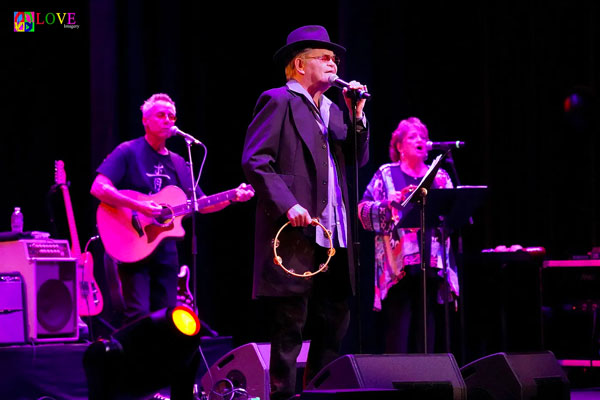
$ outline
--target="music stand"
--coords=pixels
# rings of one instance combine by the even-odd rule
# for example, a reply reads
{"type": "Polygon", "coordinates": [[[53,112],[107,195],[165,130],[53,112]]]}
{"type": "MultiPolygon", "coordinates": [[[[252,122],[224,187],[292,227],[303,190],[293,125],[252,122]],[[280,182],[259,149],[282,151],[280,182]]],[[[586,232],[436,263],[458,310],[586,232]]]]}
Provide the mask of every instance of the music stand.
{"type": "Polygon", "coordinates": [[[423,345],[424,353],[428,353],[427,334],[427,270],[430,266],[431,238],[434,227],[440,228],[442,235],[441,244],[443,251],[443,270],[446,301],[445,302],[446,347],[449,348],[448,318],[448,306],[447,259],[445,241],[449,230],[458,228],[467,223],[473,212],[482,202],[488,188],[483,186],[472,187],[464,186],[454,189],[430,189],[442,161],[448,155],[449,150],[436,158],[416,189],[412,192],[402,204],[392,203],[395,207],[402,211],[402,219],[395,228],[420,228],[420,244],[419,248],[422,274],[422,286],[423,302],[422,306],[423,318],[423,345]]]}
{"type": "MultiPolygon", "coordinates": [[[[427,194],[427,204],[426,206],[428,211],[426,221],[426,225],[442,225],[449,228],[457,229],[469,222],[473,212],[482,204],[487,192],[487,186],[459,186],[455,188],[443,189],[430,189],[427,194]]],[[[420,214],[418,208],[411,207],[410,204],[404,207],[396,203],[391,203],[398,209],[404,212],[402,219],[397,227],[410,228],[416,228],[420,227],[420,214]]]]}

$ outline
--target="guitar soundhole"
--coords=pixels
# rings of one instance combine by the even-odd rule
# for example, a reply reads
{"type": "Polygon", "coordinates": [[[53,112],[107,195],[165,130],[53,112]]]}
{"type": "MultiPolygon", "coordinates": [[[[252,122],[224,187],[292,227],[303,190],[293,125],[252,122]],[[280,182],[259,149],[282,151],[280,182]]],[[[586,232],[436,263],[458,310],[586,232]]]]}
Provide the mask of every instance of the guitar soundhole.
{"type": "Polygon", "coordinates": [[[154,223],[162,227],[166,227],[170,225],[171,225],[175,215],[174,216],[174,211],[167,205],[161,204],[163,208],[160,216],[154,218],[154,223]]]}

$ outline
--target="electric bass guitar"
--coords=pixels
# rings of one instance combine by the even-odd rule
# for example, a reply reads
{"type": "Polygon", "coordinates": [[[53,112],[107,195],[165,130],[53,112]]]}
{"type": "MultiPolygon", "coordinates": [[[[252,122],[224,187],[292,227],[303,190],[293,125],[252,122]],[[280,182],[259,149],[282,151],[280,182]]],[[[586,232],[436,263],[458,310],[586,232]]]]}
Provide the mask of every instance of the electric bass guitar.
{"type": "Polygon", "coordinates": [[[86,251],[82,254],[77,232],[73,210],[63,161],[58,159],[55,163],[55,182],[61,189],[63,196],[71,239],[71,252],[73,257],[77,259],[77,269],[79,285],[78,296],[78,312],[80,316],[94,316],[100,314],[103,308],[103,298],[96,281],[94,277],[93,266],[93,258],[91,253],[86,251]]]}
{"type": "MultiPolygon", "coordinates": [[[[97,226],[100,237],[108,254],[120,262],[127,263],[137,262],[149,256],[162,241],[167,238],[182,238],[185,234],[182,224],[182,219],[195,211],[192,201],[188,200],[183,190],[176,186],[167,186],[159,192],[151,195],[144,194],[131,190],[121,190],[122,193],[137,200],[154,201],[163,207],[159,217],[150,217],[125,207],[115,207],[101,202],[97,210],[97,226]]],[[[236,198],[236,188],[209,196],[197,200],[198,210],[203,208],[236,198]]],[[[252,190],[251,186],[247,187],[252,190]]]]}

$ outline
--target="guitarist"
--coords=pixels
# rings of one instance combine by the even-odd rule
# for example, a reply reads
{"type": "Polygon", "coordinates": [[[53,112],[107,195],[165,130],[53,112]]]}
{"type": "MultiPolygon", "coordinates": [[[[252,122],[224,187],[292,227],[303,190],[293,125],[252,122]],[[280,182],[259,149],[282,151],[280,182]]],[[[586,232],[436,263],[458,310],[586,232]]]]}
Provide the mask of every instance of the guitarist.
{"type": "MultiPolygon", "coordinates": [[[[176,120],[176,109],[174,101],[166,94],[153,94],[141,107],[145,135],[118,145],[105,159],[96,171],[98,173],[91,187],[91,194],[104,203],[116,207],[125,207],[150,217],[159,216],[162,207],[153,200],[139,200],[129,196],[121,190],[132,190],[149,195],[157,193],[166,186],[172,185],[181,187],[191,199],[192,185],[189,168],[181,156],[166,149],[166,140],[172,135],[171,130],[176,120]]],[[[125,322],[131,321],[159,309],[176,305],[179,264],[176,243],[171,240],[163,240],[151,255],[140,261],[128,264],[120,263],[118,269],[125,306],[125,322]]],[[[200,210],[201,214],[219,211],[228,206],[232,201],[241,202],[249,200],[254,194],[249,185],[241,184],[236,190],[236,196],[233,200],[217,203],[200,210]]],[[[198,199],[205,195],[197,188],[198,199]]]]}

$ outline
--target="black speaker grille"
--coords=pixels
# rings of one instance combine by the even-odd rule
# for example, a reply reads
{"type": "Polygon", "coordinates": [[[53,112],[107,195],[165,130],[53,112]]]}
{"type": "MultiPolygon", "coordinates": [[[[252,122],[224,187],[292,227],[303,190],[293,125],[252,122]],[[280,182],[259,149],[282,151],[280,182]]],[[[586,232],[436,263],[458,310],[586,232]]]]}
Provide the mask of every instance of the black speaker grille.
{"type": "Polygon", "coordinates": [[[54,333],[62,330],[70,320],[74,307],[70,292],[62,281],[55,279],[51,279],[44,282],[40,287],[37,294],[37,317],[39,323],[47,332],[54,333]]]}

